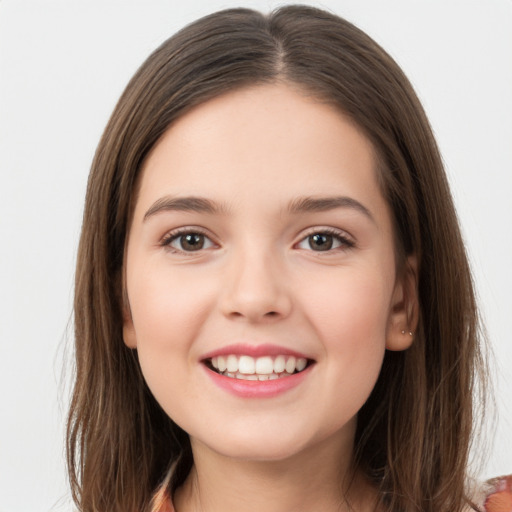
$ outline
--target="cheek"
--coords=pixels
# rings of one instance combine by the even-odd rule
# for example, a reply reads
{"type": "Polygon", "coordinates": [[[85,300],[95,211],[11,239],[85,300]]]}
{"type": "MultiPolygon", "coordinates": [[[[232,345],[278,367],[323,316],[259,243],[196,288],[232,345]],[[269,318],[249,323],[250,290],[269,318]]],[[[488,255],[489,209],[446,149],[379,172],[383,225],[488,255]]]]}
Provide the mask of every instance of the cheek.
{"type": "Polygon", "coordinates": [[[386,330],[390,312],[390,300],[392,288],[388,279],[382,277],[382,273],[363,272],[359,273],[352,271],[338,280],[332,280],[329,286],[329,293],[325,294],[325,286],[319,286],[310,290],[308,300],[310,304],[310,322],[316,330],[317,336],[322,340],[324,355],[327,363],[328,381],[333,383],[334,393],[341,403],[343,398],[352,397],[356,411],[361,407],[373,388],[379,374],[385,352],[386,330]]]}
{"type": "Polygon", "coordinates": [[[143,374],[149,386],[159,401],[163,390],[176,388],[181,385],[189,367],[196,363],[191,350],[206,311],[208,291],[205,286],[199,291],[190,279],[182,278],[157,265],[146,265],[144,272],[133,273],[127,283],[127,289],[137,346],[138,355],[143,374]]]}
{"type": "Polygon", "coordinates": [[[359,271],[350,269],[340,271],[339,275],[330,276],[329,282],[317,280],[314,287],[309,287],[302,301],[308,303],[303,309],[310,312],[310,320],[321,333],[321,337],[329,340],[330,349],[340,348],[344,345],[360,342],[364,340],[384,344],[387,324],[389,318],[392,290],[392,283],[385,275],[366,269],[359,271]]]}
{"type": "Polygon", "coordinates": [[[145,272],[132,274],[132,280],[128,280],[127,287],[132,316],[137,336],[138,345],[152,344],[156,346],[160,344],[170,349],[186,344],[200,324],[202,316],[206,310],[206,304],[210,302],[212,294],[206,282],[200,288],[193,273],[170,272],[165,263],[158,263],[146,266],[145,272]]]}

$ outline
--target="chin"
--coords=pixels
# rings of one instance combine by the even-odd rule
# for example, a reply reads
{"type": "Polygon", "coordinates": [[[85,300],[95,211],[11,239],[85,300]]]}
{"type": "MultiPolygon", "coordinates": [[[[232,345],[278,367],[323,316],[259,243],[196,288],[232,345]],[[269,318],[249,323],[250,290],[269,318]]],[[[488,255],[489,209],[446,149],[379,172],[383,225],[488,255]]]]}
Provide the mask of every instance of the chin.
{"type": "Polygon", "coordinates": [[[216,446],[210,447],[215,451],[221,455],[235,460],[261,462],[276,462],[288,459],[300,453],[302,447],[296,446],[298,445],[294,442],[280,438],[275,440],[261,439],[241,440],[236,440],[230,439],[228,446],[222,445],[216,440],[216,446]]]}
{"type": "Polygon", "coordinates": [[[253,417],[253,421],[248,422],[242,421],[243,425],[236,421],[228,421],[221,425],[209,425],[210,428],[206,431],[201,428],[188,430],[193,450],[197,451],[205,449],[226,457],[241,460],[268,461],[278,461],[291,457],[299,452],[312,441],[312,435],[304,425],[298,429],[293,429],[289,423],[265,421],[258,421],[253,417]]]}
{"type": "Polygon", "coordinates": [[[301,455],[306,455],[309,450],[317,451],[323,444],[329,445],[336,450],[332,442],[337,445],[345,436],[341,429],[319,432],[313,428],[309,428],[303,423],[295,428],[289,423],[284,425],[268,424],[241,428],[235,425],[229,429],[225,425],[223,431],[212,432],[205,438],[191,436],[193,450],[200,450],[206,448],[221,456],[241,461],[279,462],[301,455]]]}

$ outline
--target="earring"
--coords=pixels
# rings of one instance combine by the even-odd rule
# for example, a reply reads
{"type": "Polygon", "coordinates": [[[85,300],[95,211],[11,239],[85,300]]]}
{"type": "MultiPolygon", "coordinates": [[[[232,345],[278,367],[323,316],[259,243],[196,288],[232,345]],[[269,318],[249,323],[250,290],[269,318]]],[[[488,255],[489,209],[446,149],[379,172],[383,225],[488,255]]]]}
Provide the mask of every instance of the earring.
{"type": "MultiPolygon", "coordinates": [[[[404,331],[403,329],[401,332],[402,335],[405,335],[406,333],[405,329],[404,331]]],[[[409,336],[411,336],[412,338],[413,334],[411,331],[410,331],[408,332],[409,336]]]]}

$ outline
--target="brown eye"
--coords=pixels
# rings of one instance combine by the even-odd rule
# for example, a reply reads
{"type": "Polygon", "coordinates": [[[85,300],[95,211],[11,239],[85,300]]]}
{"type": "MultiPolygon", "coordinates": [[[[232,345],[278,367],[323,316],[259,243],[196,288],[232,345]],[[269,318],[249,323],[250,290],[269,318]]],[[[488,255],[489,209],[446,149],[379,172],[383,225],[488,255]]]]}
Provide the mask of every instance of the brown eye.
{"type": "Polygon", "coordinates": [[[308,237],[308,244],[311,249],[317,251],[325,251],[330,250],[333,246],[333,236],[328,234],[317,233],[308,237]]]}
{"type": "Polygon", "coordinates": [[[183,232],[172,235],[163,241],[163,245],[171,248],[178,252],[195,252],[210,248],[215,244],[205,235],[199,232],[189,231],[191,232],[183,232]]]}
{"type": "Polygon", "coordinates": [[[350,249],[356,244],[342,231],[327,230],[327,231],[320,230],[312,233],[301,240],[296,246],[300,249],[308,250],[316,252],[324,252],[350,249]]]}
{"type": "Polygon", "coordinates": [[[202,249],[204,246],[205,239],[204,235],[196,233],[192,233],[180,236],[178,240],[179,240],[182,250],[189,251],[196,251],[202,249]]]}

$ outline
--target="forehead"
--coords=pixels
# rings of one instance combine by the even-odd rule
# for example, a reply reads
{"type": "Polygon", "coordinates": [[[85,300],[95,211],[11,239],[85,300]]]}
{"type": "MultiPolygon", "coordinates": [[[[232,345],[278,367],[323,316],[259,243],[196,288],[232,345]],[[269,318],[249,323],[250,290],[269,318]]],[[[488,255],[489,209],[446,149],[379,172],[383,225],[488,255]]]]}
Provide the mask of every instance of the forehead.
{"type": "Polygon", "coordinates": [[[267,204],[293,199],[294,196],[339,194],[353,196],[363,202],[384,201],[380,192],[376,175],[376,160],[373,146],[360,129],[337,109],[284,84],[272,84],[252,87],[231,92],[199,105],[175,122],[167,131],[153,149],[142,170],[138,201],[146,204],[163,194],[205,196],[224,202],[243,202],[246,206],[257,203],[263,198],[267,204]]]}

